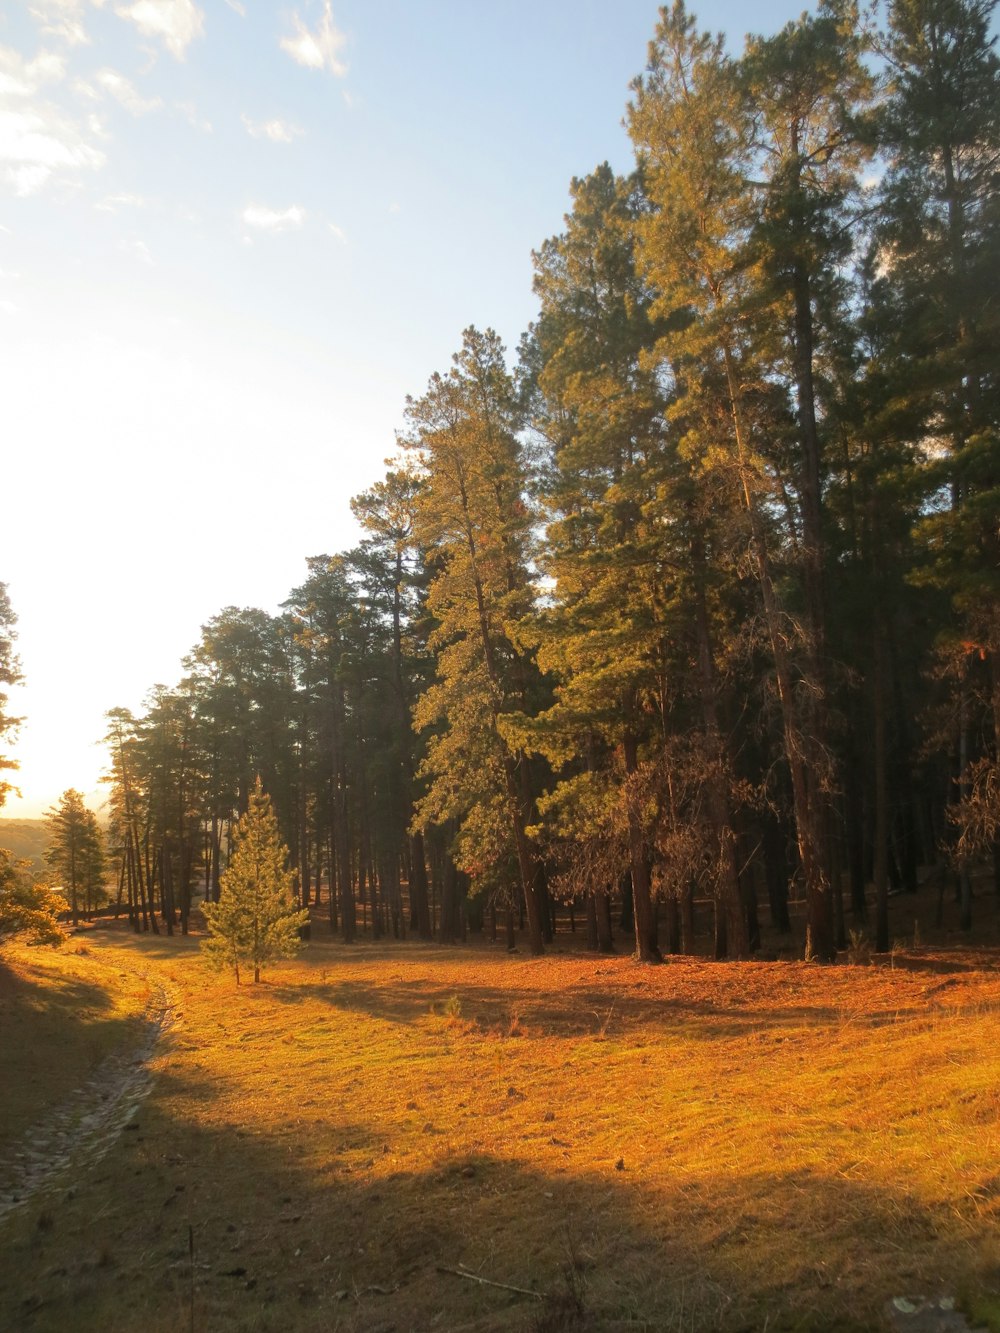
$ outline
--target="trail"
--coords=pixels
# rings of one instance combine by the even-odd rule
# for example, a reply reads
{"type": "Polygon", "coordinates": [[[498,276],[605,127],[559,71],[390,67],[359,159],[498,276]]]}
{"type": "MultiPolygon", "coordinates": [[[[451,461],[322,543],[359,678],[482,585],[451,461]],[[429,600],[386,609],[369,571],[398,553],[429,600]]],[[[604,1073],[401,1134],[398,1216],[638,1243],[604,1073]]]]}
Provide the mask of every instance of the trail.
{"type": "Polygon", "coordinates": [[[114,1144],[153,1084],[148,1062],[163,1035],[172,1026],[175,1004],[165,985],[143,973],[139,973],[150,986],[150,996],[142,1016],[139,1041],[106,1057],[80,1086],[49,1111],[0,1158],[0,1222],[13,1211],[25,1205],[66,1174],[71,1167],[78,1172],[98,1161],[114,1144]]]}

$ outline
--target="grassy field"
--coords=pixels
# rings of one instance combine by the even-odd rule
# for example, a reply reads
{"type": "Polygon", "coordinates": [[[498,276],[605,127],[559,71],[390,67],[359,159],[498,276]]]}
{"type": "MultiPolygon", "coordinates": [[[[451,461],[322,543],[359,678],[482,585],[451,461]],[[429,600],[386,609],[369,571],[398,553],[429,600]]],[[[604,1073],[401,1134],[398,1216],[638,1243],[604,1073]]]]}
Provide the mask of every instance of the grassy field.
{"type": "Polygon", "coordinates": [[[951,1297],[989,1322],[1000,1290],[1000,953],[912,950],[873,966],[684,962],[653,968],[565,951],[534,961],[495,949],[314,941],[296,961],[268,968],[262,985],[240,987],[203,969],[195,940],[134,938],[122,927],[97,926],[56,953],[10,950],[0,1018],[3,1066],[34,1070],[0,1129],[0,1158],[14,1150],[31,1112],[64,1095],[111,1044],[127,1042],[152,980],[169,989],[175,1023],[156,1049],[154,1090],[101,1162],[60,1180],[0,1223],[0,1328],[43,1332],[294,1330],[744,1330],[889,1328],[886,1305],[897,1297],[951,1297]]]}
{"type": "Polygon", "coordinates": [[[0,958],[0,1055],[3,1077],[0,1098],[0,1152],[20,1139],[46,1107],[63,1102],[105,1058],[131,1041],[148,994],[148,985],[129,960],[119,967],[104,950],[92,951],[87,941],[78,935],[59,949],[5,949],[0,958]]]}

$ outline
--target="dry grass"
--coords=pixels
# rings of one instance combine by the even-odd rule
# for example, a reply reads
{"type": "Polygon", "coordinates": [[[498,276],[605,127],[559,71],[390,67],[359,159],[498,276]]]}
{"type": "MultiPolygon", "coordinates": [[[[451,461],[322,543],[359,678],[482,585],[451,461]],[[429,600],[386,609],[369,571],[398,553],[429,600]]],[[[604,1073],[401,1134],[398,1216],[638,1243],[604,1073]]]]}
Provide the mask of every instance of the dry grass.
{"type": "Polygon", "coordinates": [[[43,948],[27,949],[9,943],[0,957],[0,1060],[2,1064],[2,1094],[0,1098],[0,1156],[26,1132],[43,1109],[63,1100],[89,1076],[105,1056],[135,1036],[136,1022],[147,1000],[149,987],[131,964],[126,971],[106,951],[91,949],[87,937],[76,935],[59,949],[43,948]]]}
{"type": "Polygon", "coordinates": [[[687,962],[643,970],[629,960],[565,954],[532,961],[483,948],[313,943],[298,961],[271,968],[261,986],[240,988],[203,970],[193,941],[157,941],[95,929],[87,958],[61,958],[69,977],[147,969],[173,988],[181,1014],[158,1059],[156,1088],[115,1150],[86,1176],[15,1215],[0,1237],[0,1327],[30,1330],[199,1330],[520,1330],[875,1329],[891,1297],[948,1294],[988,1304],[1000,1281],[1000,1149],[999,956],[993,953],[896,955],[893,968],[687,962]],[[442,1269],[463,1269],[542,1298],[481,1284],[442,1269]]]}

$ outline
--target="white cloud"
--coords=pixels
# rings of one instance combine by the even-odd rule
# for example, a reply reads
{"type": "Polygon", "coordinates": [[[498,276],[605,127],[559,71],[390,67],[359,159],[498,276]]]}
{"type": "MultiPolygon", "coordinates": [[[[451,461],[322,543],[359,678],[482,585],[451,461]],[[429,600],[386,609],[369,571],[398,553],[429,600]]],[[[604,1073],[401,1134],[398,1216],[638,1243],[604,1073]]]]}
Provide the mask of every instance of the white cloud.
{"type": "MultiPolygon", "coordinates": [[[[38,21],[43,33],[57,37],[71,45],[89,44],[89,38],[83,25],[83,17],[86,7],[86,0],[33,0],[29,5],[30,14],[38,21]]],[[[96,8],[100,8],[105,0],[90,0],[91,5],[96,8]]]]}
{"type": "Polygon", "coordinates": [[[225,0],[226,4],[242,18],[245,18],[246,14],[246,9],[241,0],[225,0]]]}
{"type": "Polygon", "coordinates": [[[0,46],[0,95],[11,97],[30,97],[36,94],[44,83],[60,81],[64,77],[66,65],[64,57],[42,50],[32,61],[26,61],[19,52],[11,48],[0,46]]]}
{"type": "Polygon", "coordinates": [[[258,230],[274,233],[299,228],[305,219],[305,210],[298,206],[293,206],[281,211],[274,210],[258,205],[250,205],[243,210],[242,219],[246,226],[258,230]]]}
{"type": "MultiPolygon", "coordinates": [[[[38,94],[45,84],[62,82],[66,72],[66,62],[63,56],[42,49],[31,61],[12,48],[0,46],[0,168],[0,175],[16,194],[23,196],[37,192],[57,173],[99,168],[104,162],[104,154],[90,143],[84,130],[38,94]]],[[[95,125],[89,125],[89,134],[96,135],[95,125]]]]}
{"type": "Polygon", "coordinates": [[[123,241],[121,248],[126,252],[131,254],[145,264],[151,265],[153,262],[151,254],[147,246],[143,241],[136,239],[123,241]]]}
{"type": "Polygon", "coordinates": [[[8,108],[0,110],[0,166],[7,181],[18,195],[34,194],[57,172],[100,168],[105,161],[104,154],[83,139],[77,126],[66,120],[51,106],[40,104],[28,109],[16,110],[8,108]]]}
{"type": "Polygon", "coordinates": [[[244,113],[241,118],[244,125],[250,135],[255,138],[265,138],[275,143],[289,143],[304,133],[300,127],[292,123],[277,118],[257,123],[244,113]]]}
{"type": "Polygon", "coordinates": [[[334,223],[328,223],[329,230],[341,244],[347,244],[347,236],[344,230],[334,223]]]}
{"type": "Polygon", "coordinates": [[[130,4],[117,6],[116,13],[121,17],[134,23],[144,35],[162,39],[168,50],[178,59],[183,59],[187,46],[203,32],[203,14],[191,0],[135,0],[130,4]]]}
{"type": "Polygon", "coordinates": [[[95,207],[100,211],[112,213],[117,213],[120,208],[144,208],[148,201],[141,196],[125,193],[105,197],[95,207]]]}
{"type": "Polygon", "coordinates": [[[127,77],[112,69],[107,67],[100,70],[96,76],[96,81],[102,89],[120,103],[131,114],[137,116],[149,113],[162,105],[161,99],[157,97],[148,99],[143,97],[127,77]]]}
{"type": "Polygon", "coordinates": [[[323,14],[315,30],[310,30],[296,12],[292,17],[294,36],[281,39],[280,47],[298,63],[309,68],[327,71],[341,77],[347,74],[347,67],[339,57],[340,50],[346,44],[347,36],[334,25],[330,0],[325,0],[323,14]]]}
{"type": "Polygon", "coordinates": [[[391,214],[398,214],[400,211],[400,206],[397,201],[393,201],[389,204],[388,211],[391,214]]]}
{"type": "MultiPolygon", "coordinates": [[[[4,168],[3,177],[16,196],[23,197],[36,193],[42,189],[52,174],[52,170],[40,164],[18,164],[4,168]]],[[[0,147],[0,160],[2,160],[2,147],[0,147]]],[[[0,136],[3,132],[3,128],[0,124],[0,136]]]]}
{"type": "Polygon", "coordinates": [[[175,103],[175,109],[181,113],[191,126],[200,133],[208,134],[212,133],[212,124],[200,115],[195,104],[191,102],[175,103]]]}
{"type": "Polygon", "coordinates": [[[11,315],[17,313],[18,307],[15,303],[7,299],[2,299],[0,302],[0,311],[6,314],[11,315]]]}

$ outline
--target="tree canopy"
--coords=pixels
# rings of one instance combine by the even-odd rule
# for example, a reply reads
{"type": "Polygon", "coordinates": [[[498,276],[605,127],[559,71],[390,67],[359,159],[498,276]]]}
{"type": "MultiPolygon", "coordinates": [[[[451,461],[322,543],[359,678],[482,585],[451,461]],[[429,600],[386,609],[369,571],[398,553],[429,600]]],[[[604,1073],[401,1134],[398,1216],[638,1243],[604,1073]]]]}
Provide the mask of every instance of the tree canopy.
{"type": "Polygon", "coordinates": [[[538,315],[513,359],[490,329],[466,328],[452,362],[413,399],[386,475],[352,502],[363,534],[355,550],[313,556],[279,614],[229,606],[205,625],[178,687],[153,691],[144,714],[111,713],[114,856],[135,928],[186,926],[197,878],[209,903],[224,897],[224,868],[259,772],[285,843],[298,910],[326,903],[331,927],[351,941],[359,929],[453,940],[503,913],[510,943],[521,920],[533,953],[546,947],[559,901],[585,909],[591,946],[610,949],[614,909],[644,961],[693,946],[694,903],[711,905],[716,956],[745,957],[758,946],[760,900],[809,957],[832,959],[874,905],[877,946],[887,949],[889,889],[916,890],[920,866],[956,880],[963,927],[972,928],[972,874],[1000,877],[1000,398],[996,357],[1000,259],[1000,70],[991,29],[996,0],[892,0],[872,22],[849,0],[833,0],[734,51],[677,1],[661,15],[626,112],[635,165],[620,177],[605,163],[572,182],[564,230],[541,241],[533,257],[538,315]]]}

